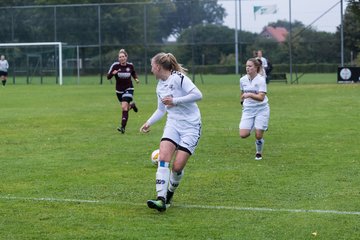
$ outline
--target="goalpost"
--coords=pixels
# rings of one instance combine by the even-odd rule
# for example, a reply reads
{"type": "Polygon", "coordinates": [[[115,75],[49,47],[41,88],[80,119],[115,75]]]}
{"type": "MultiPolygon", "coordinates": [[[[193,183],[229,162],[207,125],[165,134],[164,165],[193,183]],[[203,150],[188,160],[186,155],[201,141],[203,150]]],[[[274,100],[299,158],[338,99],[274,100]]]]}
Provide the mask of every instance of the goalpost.
{"type": "Polygon", "coordinates": [[[0,43],[0,48],[17,47],[23,47],[30,46],[28,47],[37,46],[53,46],[57,47],[58,53],[58,69],[59,85],[62,85],[63,83],[63,79],[62,54],[62,43],[60,42],[35,42],[33,43],[0,43]]]}

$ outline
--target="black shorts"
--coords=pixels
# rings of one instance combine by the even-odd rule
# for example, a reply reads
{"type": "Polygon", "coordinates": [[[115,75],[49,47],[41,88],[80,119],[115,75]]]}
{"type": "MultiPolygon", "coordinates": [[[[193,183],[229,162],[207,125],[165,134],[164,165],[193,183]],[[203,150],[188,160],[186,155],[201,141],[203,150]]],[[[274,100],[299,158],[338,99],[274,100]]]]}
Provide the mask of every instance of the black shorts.
{"type": "Polygon", "coordinates": [[[117,97],[120,103],[121,102],[125,102],[123,101],[130,103],[133,99],[134,90],[126,90],[123,92],[116,92],[117,97]]]}
{"type": "Polygon", "coordinates": [[[0,76],[8,76],[8,72],[2,71],[0,71],[0,76]]]}

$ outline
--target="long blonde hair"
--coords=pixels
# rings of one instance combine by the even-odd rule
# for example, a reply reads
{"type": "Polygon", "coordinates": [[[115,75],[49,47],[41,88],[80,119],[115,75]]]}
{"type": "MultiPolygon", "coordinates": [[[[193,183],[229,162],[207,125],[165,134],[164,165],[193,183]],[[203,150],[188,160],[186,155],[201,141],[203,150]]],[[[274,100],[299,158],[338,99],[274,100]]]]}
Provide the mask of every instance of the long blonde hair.
{"type": "Polygon", "coordinates": [[[182,65],[178,63],[174,55],[170,53],[166,53],[162,52],[157,54],[151,59],[156,63],[166,70],[173,71],[180,71],[178,72],[186,73],[188,70],[185,68],[181,66],[182,65]]]}

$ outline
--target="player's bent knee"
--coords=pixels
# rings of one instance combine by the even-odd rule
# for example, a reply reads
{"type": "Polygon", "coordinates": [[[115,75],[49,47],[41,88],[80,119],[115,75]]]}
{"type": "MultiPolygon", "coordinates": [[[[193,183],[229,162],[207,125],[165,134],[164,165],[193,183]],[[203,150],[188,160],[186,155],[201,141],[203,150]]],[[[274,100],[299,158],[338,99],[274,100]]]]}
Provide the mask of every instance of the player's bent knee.
{"type": "Polygon", "coordinates": [[[181,175],[183,168],[184,167],[174,166],[173,165],[172,170],[174,173],[177,173],[177,175],[181,175]]]}
{"type": "Polygon", "coordinates": [[[250,136],[250,131],[241,131],[240,129],[239,136],[242,138],[248,138],[246,137],[250,136]]]}

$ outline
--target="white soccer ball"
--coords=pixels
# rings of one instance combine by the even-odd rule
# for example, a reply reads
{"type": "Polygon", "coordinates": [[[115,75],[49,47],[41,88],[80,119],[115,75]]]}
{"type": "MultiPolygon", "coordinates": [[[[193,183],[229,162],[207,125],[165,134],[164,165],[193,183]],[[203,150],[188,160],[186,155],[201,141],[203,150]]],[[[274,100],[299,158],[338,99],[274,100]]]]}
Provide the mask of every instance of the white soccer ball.
{"type": "Polygon", "coordinates": [[[154,165],[158,165],[159,155],[159,149],[157,149],[153,151],[151,155],[151,161],[153,164],[154,165]]]}

